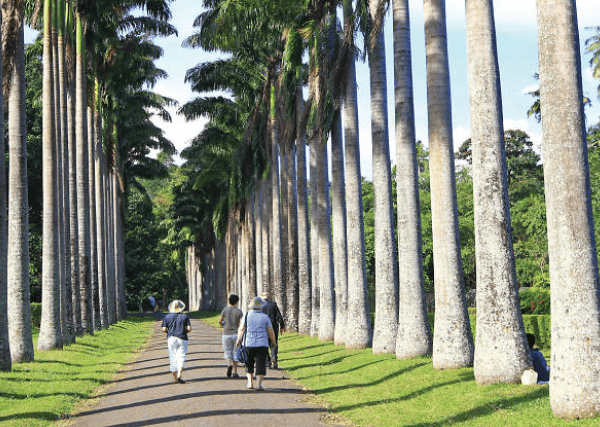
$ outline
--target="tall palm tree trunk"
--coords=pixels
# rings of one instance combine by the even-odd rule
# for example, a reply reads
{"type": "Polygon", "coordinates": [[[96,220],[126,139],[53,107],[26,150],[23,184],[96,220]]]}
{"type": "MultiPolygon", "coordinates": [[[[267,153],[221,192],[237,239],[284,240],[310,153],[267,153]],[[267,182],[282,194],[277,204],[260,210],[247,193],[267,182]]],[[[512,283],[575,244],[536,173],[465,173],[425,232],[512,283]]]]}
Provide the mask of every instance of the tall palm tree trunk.
{"type": "MultiPolygon", "coordinates": [[[[10,371],[12,368],[12,363],[10,351],[10,346],[8,320],[8,306],[7,301],[8,293],[7,270],[8,234],[7,221],[7,191],[0,191],[0,371],[10,371]]],[[[0,164],[0,189],[7,189],[5,162],[3,160],[0,164]]],[[[0,122],[4,130],[4,98],[3,91],[0,91],[0,122]]],[[[4,132],[0,132],[0,159],[5,159],[5,143],[4,132]]],[[[0,64],[3,64],[3,48],[0,42],[0,64]]],[[[3,67],[0,67],[0,82],[3,82],[3,67]]],[[[3,29],[2,24],[2,15],[0,12],[0,29],[3,29]]]]}
{"type": "Polygon", "coordinates": [[[284,302],[283,264],[282,255],[282,230],[281,201],[279,163],[279,151],[278,132],[276,124],[274,107],[275,105],[275,91],[273,88],[271,105],[272,107],[270,124],[271,136],[271,164],[270,175],[271,179],[270,183],[271,191],[271,224],[270,228],[272,245],[272,275],[270,283],[270,289],[273,299],[278,303],[279,307],[285,307],[284,302]]]}
{"type": "Polygon", "coordinates": [[[90,268],[92,296],[93,318],[94,330],[100,330],[102,327],[101,323],[99,282],[98,281],[98,263],[97,240],[96,217],[96,188],[95,181],[96,173],[95,169],[96,143],[97,137],[95,123],[95,109],[96,101],[95,97],[96,91],[96,82],[90,81],[92,87],[90,92],[94,92],[87,107],[87,141],[88,157],[87,155],[88,169],[89,209],[90,233],[90,268]]]}
{"type": "Polygon", "coordinates": [[[344,173],[344,165],[343,142],[341,114],[338,116],[333,125],[331,134],[332,194],[332,219],[333,245],[334,278],[335,300],[335,318],[334,343],[341,345],[345,345],[348,310],[347,312],[348,274],[348,255],[346,202],[345,195],[346,187],[344,173]]]}
{"type": "Polygon", "coordinates": [[[304,103],[301,86],[296,87],[296,115],[297,119],[296,126],[297,133],[296,135],[297,203],[298,227],[298,298],[297,302],[298,306],[298,333],[302,335],[311,335],[311,258],[309,232],[310,227],[308,216],[307,166],[306,163],[306,134],[305,129],[300,125],[301,118],[304,113],[304,103]]]}
{"type": "Polygon", "coordinates": [[[445,0],[425,0],[425,24],[428,92],[429,150],[431,200],[433,229],[435,305],[436,332],[434,337],[432,358],[434,369],[448,369],[472,366],[474,348],[468,315],[460,249],[460,241],[458,217],[458,205],[456,193],[449,67],[446,28],[445,0]]]}
{"type": "Polygon", "coordinates": [[[286,330],[298,332],[299,307],[298,303],[299,293],[298,250],[299,246],[298,235],[298,217],[297,178],[295,162],[296,152],[295,146],[292,141],[292,148],[286,153],[287,161],[287,197],[289,201],[288,208],[288,234],[287,238],[289,250],[288,260],[286,290],[286,304],[285,308],[286,316],[286,330]]]}
{"type": "Polygon", "coordinates": [[[411,53],[409,11],[408,0],[393,0],[393,10],[395,81],[396,157],[398,228],[399,290],[399,317],[395,353],[398,358],[407,358],[431,353],[432,341],[425,301],[424,280],[422,262],[422,241],[415,130],[411,53]]]}
{"type": "Polygon", "coordinates": [[[52,8],[51,0],[44,0],[43,75],[43,139],[42,143],[43,167],[43,239],[42,262],[42,313],[40,327],[40,333],[37,343],[38,350],[43,351],[62,347],[61,319],[60,312],[61,298],[59,268],[58,232],[57,189],[57,155],[55,92],[53,73],[53,34],[55,30],[51,24],[52,8]]]}
{"type": "Polygon", "coordinates": [[[318,157],[318,142],[313,139],[310,144],[310,222],[311,266],[311,336],[315,337],[319,335],[320,319],[320,280],[319,276],[320,272],[319,245],[318,212],[318,173],[317,169],[318,157]]]}
{"type": "MultiPolygon", "coordinates": [[[[80,335],[84,334],[81,319],[81,298],[80,281],[79,258],[79,234],[78,215],[77,192],[76,142],[75,133],[75,80],[73,79],[67,84],[67,129],[68,135],[67,140],[68,148],[68,178],[69,186],[68,190],[69,210],[69,243],[71,255],[71,291],[72,313],[75,334],[80,335]]],[[[72,45],[66,46],[69,49],[72,45]]]]}
{"type": "Polygon", "coordinates": [[[592,208],[584,113],[582,104],[583,94],[576,6],[574,0],[560,0],[556,1],[538,0],[537,5],[541,115],[542,121],[546,206],[548,225],[548,242],[551,288],[552,322],[552,356],[550,378],[550,403],[554,414],[562,418],[576,419],[600,415],[600,395],[597,390],[600,379],[600,290],[592,208]]]}
{"type": "MultiPolygon", "coordinates": [[[[345,86],[345,96],[343,108],[345,149],[347,214],[348,256],[348,277],[352,279],[348,283],[348,320],[346,330],[346,348],[351,349],[361,349],[370,346],[372,342],[372,329],[370,319],[370,311],[368,302],[365,251],[364,228],[362,194],[362,178],[360,164],[359,129],[356,75],[356,64],[354,56],[350,56],[347,67],[347,80],[345,86]]],[[[344,27],[346,33],[353,30],[354,22],[354,16],[351,0],[344,0],[344,27]]]]}
{"type": "Polygon", "coordinates": [[[472,136],[475,233],[477,276],[477,329],[474,359],[474,372],[476,381],[480,384],[504,382],[519,383],[524,370],[532,366],[519,303],[509,208],[500,83],[492,0],[466,0],[466,7],[469,90],[472,136]]]}
{"type": "MultiPolygon", "coordinates": [[[[33,361],[34,357],[34,350],[32,337],[29,280],[29,246],[28,235],[29,231],[28,210],[27,165],[25,101],[24,31],[23,26],[24,1],[19,0],[5,3],[3,10],[3,22],[10,31],[3,29],[4,37],[9,40],[12,48],[11,66],[10,77],[8,101],[8,137],[9,159],[8,186],[9,190],[8,205],[8,252],[7,257],[9,334],[12,363],[33,361]]],[[[5,55],[8,43],[4,43],[3,47],[5,55]]]]}
{"type": "Polygon", "coordinates": [[[320,340],[334,340],[335,318],[335,303],[332,250],[329,184],[327,145],[324,143],[317,143],[317,196],[316,200],[317,206],[318,240],[319,272],[319,297],[320,301],[319,322],[319,331],[318,335],[320,340]]]}
{"type": "MultiPolygon", "coordinates": [[[[398,276],[392,200],[392,192],[388,126],[385,41],[383,31],[383,23],[378,30],[373,30],[371,45],[369,51],[371,102],[371,119],[372,149],[375,225],[375,325],[373,341],[373,353],[394,353],[398,320],[398,276]]],[[[370,2],[369,6],[371,18],[375,22],[380,19],[385,1],[379,0],[370,2]]]]}
{"type": "Polygon", "coordinates": [[[57,50],[56,61],[58,105],[60,133],[58,161],[59,185],[59,212],[61,224],[61,255],[64,259],[61,263],[61,317],[63,344],[73,343],[75,339],[75,329],[73,320],[71,259],[72,255],[70,243],[70,210],[68,164],[68,146],[67,91],[65,53],[65,0],[57,0],[56,14],[57,30],[57,50]]]}
{"type": "Polygon", "coordinates": [[[76,142],[77,192],[79,255],[79,270],[81,309],[81,322],[83,332],[91,334],[94,330],[93,317],[90,245],[90,226],[89,173],[87,131],[87,101],[84,32],[82,18],[80,12],[76,12],[76,101],[75,108],[76,124],[76,142]]]}

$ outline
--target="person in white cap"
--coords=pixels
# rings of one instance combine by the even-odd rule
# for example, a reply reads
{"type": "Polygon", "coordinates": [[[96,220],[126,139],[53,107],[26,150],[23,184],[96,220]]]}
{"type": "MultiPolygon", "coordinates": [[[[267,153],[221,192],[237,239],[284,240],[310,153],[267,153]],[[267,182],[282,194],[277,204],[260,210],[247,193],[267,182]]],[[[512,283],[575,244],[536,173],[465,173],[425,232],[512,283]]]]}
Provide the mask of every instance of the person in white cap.
{"type": "Polygon", "coordinates": [[[188,337],[187,333],[192,331],[190,320],[188,316],[182,313],[185,308],[185,303],[179,300],[174,300],[169,304],[168,309],[170,313],[165,316],[162,323],[162,331],[167,333],[167,340],[170,363],[170,371],[173,376],[173,383],[185,384],[185,382],[182,377],[182,373],[184,366],[188,343],[188,337]]]}

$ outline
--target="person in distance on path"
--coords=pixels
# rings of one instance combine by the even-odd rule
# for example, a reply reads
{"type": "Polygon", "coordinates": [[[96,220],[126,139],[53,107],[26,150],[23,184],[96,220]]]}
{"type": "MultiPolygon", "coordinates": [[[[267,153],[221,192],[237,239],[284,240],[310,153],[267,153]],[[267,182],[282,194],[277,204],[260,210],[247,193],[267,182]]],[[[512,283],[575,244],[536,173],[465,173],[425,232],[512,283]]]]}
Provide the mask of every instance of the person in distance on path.
{"type": "Polygon", "coordinates": [[[273,369],[278,369],[278,340],[279,332],[284,333],[285,329],[284,319],[276,302],[271,299],[269,292],[266,291],[261,294],[262,299],[266,302],[265,306],[262,308],[262,312],[268,315],[271,321],[273,327],[275,338],[273,345],[271,347],[271,354],[270,367],[273,369]]]}
{"type": "Polygon", "coordinates": [[[243,312],[237,307],[240,298],[236,294],[231,294],[228,300],[229,304],[222,311],[218,320],[219,325],[223,328],[222,339],[222,345],[225,359],[227,360],[228,365],[226,373],[226,376],[236,378],[240,376],[237,371],[238,365],[238,359],[235,350],[237,338],[237,334],[241,320],[243,316],[243,312]]]}
{"type": "Polygon", "coordinates": [[[173,376],[173,383],[185,384],[185,382],[182,377],[182,373],[184,366],[188,343],[188,337],[187,333],[192,331],[190,320],[188,316],[182,313],[185,308],[185,304],[179,300],[173,300],[168,307],[169,313],[164,318],[162,324],[162,331],[167,333],[167,340],[170,363],[170,371],[173,376]]]}

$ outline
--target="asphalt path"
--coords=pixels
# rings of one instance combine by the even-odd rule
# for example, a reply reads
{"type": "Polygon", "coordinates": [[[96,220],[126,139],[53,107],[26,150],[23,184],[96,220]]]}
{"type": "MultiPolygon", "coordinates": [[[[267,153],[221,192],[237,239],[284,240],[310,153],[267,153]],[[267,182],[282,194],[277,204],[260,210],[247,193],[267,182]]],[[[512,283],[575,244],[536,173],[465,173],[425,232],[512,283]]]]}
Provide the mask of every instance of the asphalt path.
{"type": "Polygon", "coordinates": [[[223,357],[221,341],[221,331],[200,320],[192,319],[192,327],[183,377],[186,384],[173,384],[169,366],[166,335],[160,330],[160,321],[155,322],[153,334],[149,345],[108,384],[99,389],[96,396],[79,407],[78,411],[71,416],[70,427],[127,427],[162,426],[243,427],[249,426],[270,427],[309,427],[343,425],[333,423],[326,409],[314,403],[310,393],[291,380],[285,370],[269,370],[263,382],[264,391],[246,390],[246,378],[244,368],[239,369],[240,378],[227,378],[226,373],[226,362],[223,357]]]}

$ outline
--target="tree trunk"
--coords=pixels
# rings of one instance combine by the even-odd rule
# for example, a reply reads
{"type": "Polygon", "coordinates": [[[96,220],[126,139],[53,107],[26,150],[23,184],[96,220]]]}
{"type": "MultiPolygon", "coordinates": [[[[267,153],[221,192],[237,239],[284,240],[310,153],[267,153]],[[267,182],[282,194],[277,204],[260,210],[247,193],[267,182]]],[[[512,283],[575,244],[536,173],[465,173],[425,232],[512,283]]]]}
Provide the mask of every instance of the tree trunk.
{"type": "MultiPolygon", "coordinates": [[[[81,302],[79,258],[79,243],[77,191],[76,147],[75,128],[75,82],[71,81],[68,85],[67,90],[66,109],[67,107],[67,122],[68,166],[68,175],[69,187],[68,191],[69,207],[69,232],[70,238],[69,242],[71,255],[71,291],[72,313],[75,334],[79,336],[83,334],[83,330],[81,320],[81,302]]],[[[68,45],[66,48],[72,50],[72,45],[68,45]]]]}
{"type": "Polygon", "coordinates": [[[56,142],[57,144],[55,124],[56,117],[53,69],[53,47],[52,42],[54,30],[51,25],[52,8],[51,0],[44,0],[43,75],[43,135],[42,146],[43,168],[43,240],[42,263],[42,312],[39,337],[37,343],[37,349],[43,351],[62,347],[61,320],[60,312],[61,300],[61,295],[59,275],[58,222],[56,182],[57,175],[56,142]]]}
{"type": "Polygon", "coordinates": [[[23,1],[5,3],[3,22],[13,18],[16,23],[16,34],[7,37],[16,41],[12,72],[10,76],[8,107],[9,166],[8,181],[9,194],[8,203],[8,253],[7,257],[9,335],[12,363],[34,361],[34,351],[31,326],[29,270],[29,246],[28,235],[29,229],[28,214],[27,161],[25,102],[24,32],[23,31],[23,1]]]}
{"type": "Polygon", "coordinates": [[[348,267],[348,251],[346,213],[344,166],[343,141],[341,117],[339,114],[333,125],[331,136],[332,192],[332,211],[333,251],[335,302],[335,318],[334,343],[344,346],[346,338],[347,317],[348,267]]]}
{"type": "MultiPolygon", "coordinates": [[[[392,192],[388,126],[385,41],[383,31],[383,24],[378,31],[371,34],[374,41],[370,46],[369,55],[371,102],[371,119],[372,149],[375,225],[375,287],[376,291],[375,302],[375,325],[373,341],[373,353],[394,353],[398,322],[398,275],[392,199],[392,192]]],[[[383,5],[383,0],[369,2],[369,7],[372,20],[376,20],[383,5]]]]}
{"type": "MultiPolygon", "coordinates": [[[[272,297],[275,302],[281,307],[285,307],[284,302],[283,264],[282,255],[282,227],[280,195],[279,162],[279,150],[278,133],[275,118],[275,113],[273,110],[270,121],[271,139],[271,168],[270,175],[271,179],[270,184],[272,193],[271,202],[271,223],[272,255],[272,276],[270,281],[272,297]]],[[[272,107],[276,103],[272,101],[272,107]]]]}
{"type": "Polygon", "coordinates": [[[310,230],[311,270],[312,274],[311,281],[311,329],[310,334],[314,337],[318,336],[320,324],[320,285],[319,274],[320,274],[318,218],[318,199],[317,195],[318,179],[317,163],[319,142],[313,140],[310,144],[310,230]]]}
{"type": "Polygon", "coordinates": [[[331,227],[328,166],[327,145],[323,142],[318,142],[317,145],[317,196],[316,200],[317,206],[318,240],[319,274],[319,285],[320,291],[318,295],[320,300],[319,325],[319,330],[318,335],[320,340],[334,340],[335,318],[335,299],[333,279],[333,267],[331,233],[331,227]]]}
{"type": "Polygon", "coordinates": [[[296,102],[297,128],[296,142],[297,146],[296,153],[298,212],[298,333],[302,335],[311,335],[311,294],[311,259],[309,232],[307,179],[306,150],[307,150],[305,129],[300,126],[300,118],[302,117],[304,109],[304,103],[301,86],[296,88],[296,102]]]}
{"type": "Polygon", "coordinates": [[[550,401],[553,413],[559,417],[569,419],[592,417],[600,414],[600,395],[597,390],[600,379],[600,291],[592,209],[584,113],[578,27],[575,0],[537,0],[540,77],[540,94],[543,142],[545,195],[548,226],[548,241],[551,289],[552,321],[552,356],[550,378],[550,401]]]}
{"type": "Polygon", "coordinates": [[[450,87],[450,77],[448,59],[445,8],[445,0],[425,0],[425,21],[428,97],[429,146],[431,202],[433,228],[435,307],[435,331],[432,360],[435,369],[448,369],[472,366],[474,349],[468,314],[461,258],[457,200],[455,182],[455,172],[450,87]]]}
{"type": "MultiPolygon", "coordinates": [[[[8,308],[7,299],[8,295],[7,266],[8,239],[7,216],[7,191],[0,191],[0,371],[10,371],[12,367],[10,348],[8,320],[8,308]]],[[[5,162],[3,160],[0,164],[0,188],[7,189],[5,162]]],[[[4,98],[3,91],[0,91],[0,122],[4,130],[4,98]]],[[[5,143],[4,132],[0,132],[0,159],[5,159],[5,143]]],[[[3,63],[3,48],[0,43],[0,63],[3,63]]],[[[0,82],[3,82],[3,67],[0,67],[0,82]]],[[[0,29],[2,29],[2,15],[0,12],[0,29]]],[[[0,41],[1,39],[1,30],[0,32],[0,41]]]]}
{"type": "Polygon", "coordinates": [[[422,254],[422,241],[415,130],[411,54],[409,10],[408,0],[394,0],[393,5],[395,77],[396,163],[398,226],[399,292],[399,317],[395,351],[396,358],[408,358],[431,353],[432,342],[425,302],[425,297],[422,254]]]}
{"type": "Polygon", "coordinates": [[[492,0],[467,0],[466,8],[469,88],[472,135],[472,151],[477,282],[477,329],[474,359],[474,372],[477,383],[486,384],[502,382],[519,383],[524,370],[532,366],[519,303],[511,230],[507,184],[507,172],[504,139],[500,85],[492,0]]]}
{"type": "MultiPolygon", "coordinates": [[[[346,348],[351,349],[361,349],[370,346],[372,342],[372,332],[367,291],[364,230],[362,194],[362,178],[360,164],[359,130],[355,57],[351,56],[347,65],[348,73],[345,89],[345,97],[343,109],[345,140],[347,216],[348,262],[348,275],[351,279],[348,283],[348,318],[346,332],[346,348]]],[[[344,0],[344,28],[347,33],[353,26],[354,17],[351,0],[344,0]]]]}

